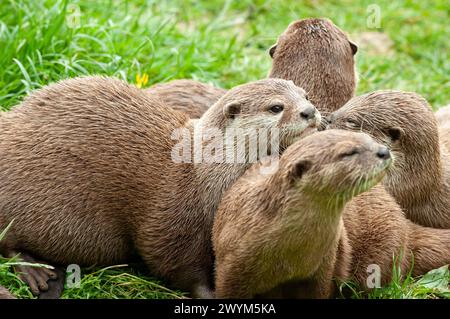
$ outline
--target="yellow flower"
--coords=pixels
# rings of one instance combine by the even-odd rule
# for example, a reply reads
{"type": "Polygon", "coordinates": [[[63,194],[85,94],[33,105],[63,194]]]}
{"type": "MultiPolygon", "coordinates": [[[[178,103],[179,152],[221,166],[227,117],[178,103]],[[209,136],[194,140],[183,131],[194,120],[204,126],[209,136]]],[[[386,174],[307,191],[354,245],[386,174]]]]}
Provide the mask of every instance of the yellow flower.
{"type": "Polygon", "coordinates": [[[141,88],[147,84],[149,78],[147,73],[144,73],[142,76],[139,74],[136,75],[136,84],[138,88],[141,88]]]}

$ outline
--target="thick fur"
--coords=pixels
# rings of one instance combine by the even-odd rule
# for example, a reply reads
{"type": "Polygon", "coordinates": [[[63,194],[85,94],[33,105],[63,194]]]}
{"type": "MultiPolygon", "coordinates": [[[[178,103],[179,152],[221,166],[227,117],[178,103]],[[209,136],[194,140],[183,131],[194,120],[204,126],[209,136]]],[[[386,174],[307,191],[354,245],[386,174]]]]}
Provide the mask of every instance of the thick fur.
{"type": "Polygon", "coordinates": [[[399,267],[401,274],[405,275],[411,271],[413,276],[422,275],[429,271],[450,263],[450,230],[429,228],[418,225],[407,219],[402,210],[395,200],[385,189],[381,184],[371,190],[356,197],[346,206],[343,216],[344,222],[352,252],[350,277],[363,289],[367,289],[368,265],[375,264],[380,267],[381,282],[382,286],[391,280],[393,267],[399,267]]]}
{"type": "Polygon", "coordinates": [[[186,114],[191,118],[199,118],[215,103],[226,93],[226,90],[194,80],[184,79],[179,80],[174,80],[167,83],[157,84],[144,91],[154,96],[158,96],[166,105],[171,107],[186,114]]]}
{"type": "Polygon", "coordinates": [[[396,91],[378,91],[353,98],[330,117],[329,128],[340,128],[368,133],[381,143],[385,144],[391,149],[395,159],[394,163],[383,182],[386,188],[400,205],[408,218],[415,222],[425,226],[441,228],[450,228],[450,157],[444,146],[440,144],[437,123],[431,108],[424,98],[415,93],[396,91]],[[392,136],[392,130],[397,131],[396,136],[392,136]]]}
{"type": "MultiPolygon", "coordinates": [[[[271,48],[270,54],[273,58],[273,64],[269,77],[291,80],[298,86],[306,90],[309,98],[322,114],[325,115],[337,109],[350,99],[354,94],[356,83],[354,60],[354,54],[356,50],[356,45],[350,42],[346,35],[328,19],[303,19],[290,24],[286,31],[278,38],[278,43],[271,48]]],[[[185,112],[192,118],[199,117],[224,94],[225,90],[193,80],[176,80],[168,83],[158,84],[145,91],[152,93],[157,93],[168,105],[177,110],[185,112]]]]}
{"type": "MultiPolygon", "coordinates": [[[[190,128],[192,134],[199,128],[215,128],[222,131],[238,122],[251,123],[251,119],[273,118],[273,121],[253,122],[267,128],[298,125],[301,130],[318,122],[320,115],[307,121],[299,116],[303,109],[313,107],[305,98],[304,92],[291,82],[273,79],[259,81],[234,88],[215,104],[195,125],[183,114],[168,108],[157,98],[119,80],[97,77],[88,77],[62,81],[35,92],[20,105],[2,116],[0,125],[0,230],[14,220],[5,240],[1,242],[0,250],[25,250],[49,262],[64,265],[75,263],[81,265],[128,263],[135,255],[140,255],[155,275],[161,276],[178,288],[189,290],[196,296],[208,296],[213,266],[210,239],[213,216],[222,194],[245,170],[249,164],[209,164],[175,163],[170,156],[176,142],[170,136],[176,128],[190,128]],[[240,113],[231,118],[226,116],[225,108],[230,102],[240,106],[240,113]],[[276,116],[269,113],[267,108],[281,101],[285,105],[284,111],[276,116]]],[[[284,138],[286,145],[292,142],[289,138],[284,138]]],[[[292,130],[286,130],[285,136],[290,136],[292,130]]]]}
{"type": "Polygon", "coordinates": [[[430,270],[450,263],[450,230],[432,229],[414,224],[405,218],[402,211],[393,198],[379,185],[368,191],[364,192],[380,180],[383,172],[375,152],[380,146],[364,134],[331,130],[310,135],[287,148],[280,161],[280,170],[273,176],[262,176],[256,166],[249,170],[236,182],[224,196],[218,210],[213,230],[213,240],[216,257],[216,296],[220,298],[289,297],[325,298],[333,295],[333,278],[344,280],[353,279],[364,289],[368,289],[366,281],[368,276],[367,267],[375,263],[381,268],[381,281],[383,285],[391,279],[394,262],[398,262],[403,276],[414,266],[413,275],[421,275],[430,270]],[[311,166],[299,176],[295,165],[306,161],[311,166]],[[355,147],[359,149],[358,155],[342,157],[355,147]]]}

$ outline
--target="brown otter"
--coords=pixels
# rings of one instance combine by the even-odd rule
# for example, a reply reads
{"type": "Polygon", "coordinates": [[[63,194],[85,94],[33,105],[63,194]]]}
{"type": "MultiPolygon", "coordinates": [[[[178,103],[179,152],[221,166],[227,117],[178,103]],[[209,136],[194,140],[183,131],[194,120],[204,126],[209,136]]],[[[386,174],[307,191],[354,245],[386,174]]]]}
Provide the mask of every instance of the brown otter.
{"type": "MultiPolygon", "coordinates": [[[[298,86],[306,90],[312,102],[323,115],[336,110],[347,102],[354,94],[356,82],[354,55],[357,51],[357,46],[347,38],[344,32],[327,19],[302,19],[291,23],[285,32],[278,38],[278,43],[269,50],[270,55],[273,59],[273,64],[269,77],[291,80],[298,86]]],[[[226,91],[194,80],[178,80],[163,84],[159,84],[146,90],[150,93],[157,93],[170,107],[184,112],[192,118],[196,118],[217,101],[226,91]]]]}
{"type": "Polygon", "coordinates": [[[178,162],[172,157],[177,141],[172,137],[177,128],[186,128],[194,138],[203,129],[216,129],[222,134],[230,127],[243,130],[244,138],[250,128],[269,129],[280,129],[280,149],[286,148],[306,127],[317,125],[321,115],[305,98],[305,92],[289,81],[275,79],[261,80],[231,89],[194,124],[186,116],[170,109],[159,100],[139,89],[118,80],[98,77],[72,79],[53,84],[35,92],[20,105],[0,118],[0,229],[14,220],[6,237],[0,244],[0,252],[24,250],[51,263],[65,265],[73,263],[83,265],[120,263],[128,261],[137,254],[143,259],[154,274],[163,277],[178,288],[190,291],[197,297],[211,296],[209,288],[213,266],[210,239],[213,216],[222,194],[250,165],[247,155],[243,162],[210,163],[206,160],[200,163],[178,162]]]}
{"type": "MultiPolygon", "coordinates": [[[[394,267],[400,269],[400,275],[407,275],[410,271],[413,276],[423,275],[429,271],[450,263],[450,230],[426,227],[416,224],[409,220],[395,200],[387,191],[383,185],[377,185],[369,191],[357,196],[346,205],[343,218],[351,253],[350,264],[350,279],[354,280],[360,287],[366,290],[373,287],[367,287],[368,269],[372,264],[378,266],[380,271],[380,284],[385,285],[392,279],[394,267]]],[[[349,260],[346,255],[340,254],[338,259],[349,260]]],[[[337,273],[336,278],[343,278],[337,273]]]]}
{"type": "Polygon", "coordinates": [[[7,289],[2,286],[0,286],[0,299],[15,299],[17,298],[13,296],[7,289]]]}
{"type": "Polygon", "coordinates": [[[378,91],[353,98],[353,99],[329,117],[329,128],[341,128],[349,130],[366,132],[375,138],[379,142],[388,146],[394,155],[395,163],[389,170],[383,183],[391,195],[397,200],[409,219],[424,226],[440,228],[450,228],[450,177],[449,154],[441,151],[442,147],[439,142],[438,129],[434,115],[428,103],[420,96],[414,93],[395,91],[378,91]]]}
{"type": "Polygon", "coordinates": [[[217,212],[213,230],[213,243],[216,256],[216,295],[220,298],[250,298],[259,296],[284,297],[295,296],[298,292],[290,285],[286,292],[282,286],[291,282],[301,282],[308,286],[308,297],[329,297],[336,258],[336,251],[343,227],[342,214],[346,203],[354,196],[369,189],[381,179],[390,162],[389,153],[386,148],[376,143],[366,134],[353,134],[342,131],[327,131],[310,135],[290,146],[281,157],[278,171],[273,175],[261,175],[257,166],[247,171],[230,189],[224,196],[217,212]],[[356,156],[352,152],[356,146],[361,150],[356,156]]]}
{"type": "Polygon", "coordinates": [[[450,230],[431,229],[414,224],[406,219],[397,204],[381,186],[368,190],[381,180],[390,161],[390,154],[387,148],[378,144],[366,134],[334,130],[329,130],[310,135],[290,146],[281,157],[279,170],[273,175],[261,175],[256,165],[247,171],[225,194],[217,212],[213,230],[213,243],[216,256],[216,296],[221,298],[284,297],[331,297],[333,290],[332,277],[343,279],[355,278],[361,286],[366,287],[367,265],[379,264],[382,282],[390,280],[394,254],[405,253],[401,263],[403,275],[410,269],[413,252],[415,260],[415,274],[420,274],[450,262],[450,230]],[[366,192],[352,199],[352,197],[361,192],[366,192]]]}

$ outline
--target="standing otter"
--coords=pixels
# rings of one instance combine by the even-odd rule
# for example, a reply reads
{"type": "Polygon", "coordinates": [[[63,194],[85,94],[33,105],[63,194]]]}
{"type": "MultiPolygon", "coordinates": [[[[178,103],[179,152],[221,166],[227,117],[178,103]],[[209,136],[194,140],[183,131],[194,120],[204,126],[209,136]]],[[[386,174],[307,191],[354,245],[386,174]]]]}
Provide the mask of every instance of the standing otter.
{"type": "Polygon", "coordinates": [[[0,286],[0,299],[16,299],[7,289],[2,286],[0,286]]]}
{"type": "MultiPolygon", "coordinates": [[[[280,129],[280,149],[286,148],[306,127],[317,125],[321,118],[318,112],[305,98],[305,92],[288,81],[275,79],[261,80],[231,89],[195,123],[182,114],[168,108],[157,99],[137,88],[117,80],[98,77],[89,77],[66,80],[38,90],[24,100],[22,105],[3,115],[0,124],[0,230],[14,220],[5,238],[0,244],[0,251],[5,254],[9,251],[26,251],[51,263],[65,265],[73,263],[81,265],[125,263],[136,255],[140,255],[154,274],[163,277],[177,288],[187,290],[197,297],[211,297],[210,288],[213,265],[210,240],[213,216],[222,194],[246,169],[251,163],[208,163],[206,158],[202,163],[176,162],[172,157],[177,144],[172,137],[177,128],[188,128],[194,137],[200,130],[215,129],[223,134],[228,128],[243,128],[280,129]]],[[[251,130],[243,130],[243,135],[251,130]]]]}
{"type": "Polygon", "coordinates": [[[329,127],[365,132],[374,137],[377,141],[386,145],[391,149],[395,159],[395,163],[389,170],[383,183],[388,191],[397,201],[405,212],[407,217],[413,221],[422,225],[437,228],[450,228],[450,160],[449,155],[441,151],[437,124],[433,113],[428,103],[420,96],[414,93],[395,91],[378,91],[353,98],[340,109],[332,114],[329,119],[329,127]]]}
{"type": "MultiPolygon", "coordinates": [[[[290,80],[307,92],[311,101],[323,115],[335,111],[353,97],[356,83],[354,56],[357,51],[357,46],[348,39],[344,32],[327,19],[302,19],[291,23],[285,32],[278,38],[278,43],[269,50],[270,55],[273,59],[273,64],[269,77],[290,80]]],[[[159,84],[146,90],[150,94],[157,94],[172,108],[186,113],[192,118],[196,118],[212,105],[224,94],[225,90],[208,85],[192,80],[178,80],[163,84],[159,84]]]]}
{"type": "Polygon", "coordinates": [[[379,185],[370,191],[365,192],[380,181],[390,163],[390,154],[387,148],[378,144],[366,134],[334,130],[330,130],[310,135],[290,146],[282,155],[278,171],[272,176],[264,176],[259,173],[258,166],[252,167],[226,192],[217,212],[213,230],[213,243],[216,256],[216,296],[221,298],[286,297],[307,297],[323,298],[332,296],[332,277],[343,279],[355,278],[361,286],[366,286],[367,266],[375,263],[380,266],[383,283],[390,279],[393,254],[399,254],[404,250],[402,273],[406,273],[411,265],[411,253],[415,254],[416,274],[422,274],[427,271],[450,262],[450,231],[425,228],[414,224],[406,219],[394,200],[379,185]]]}

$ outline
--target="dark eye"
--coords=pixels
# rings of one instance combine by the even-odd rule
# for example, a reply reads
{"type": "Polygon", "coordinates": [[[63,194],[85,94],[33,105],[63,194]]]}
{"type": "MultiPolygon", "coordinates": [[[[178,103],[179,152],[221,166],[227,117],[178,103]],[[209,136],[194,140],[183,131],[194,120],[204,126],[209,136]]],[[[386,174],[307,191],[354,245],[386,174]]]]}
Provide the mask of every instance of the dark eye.
{"type": "Polygon", "coordinates": [[[351,128],[358,128],[359,126],[359,124],[355,121],[351,119],[347,119],[346,121],[346,125],[351,128]]]}
{"type": "Polygon", "coordinates": [[[349,157],[359,154],[359,149],[355,148],[349,150],[345,152],[344,152],[339,156],[342,158],[349,157]]]}
{"type": "Polygon", "coordinates": [[[305,99],[309,101],[309,96],[307,95],[305,95],[305,99]]]}
{"type": "Polygon", "coordinates": [[[276,114],[282,112],[284,108],[284,106],[282,105],[276,104],[278,105],[274,105],[269,108],[269,111],[272,113],[276,114]]]}

